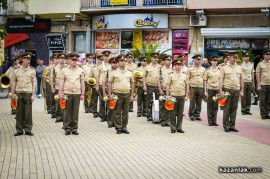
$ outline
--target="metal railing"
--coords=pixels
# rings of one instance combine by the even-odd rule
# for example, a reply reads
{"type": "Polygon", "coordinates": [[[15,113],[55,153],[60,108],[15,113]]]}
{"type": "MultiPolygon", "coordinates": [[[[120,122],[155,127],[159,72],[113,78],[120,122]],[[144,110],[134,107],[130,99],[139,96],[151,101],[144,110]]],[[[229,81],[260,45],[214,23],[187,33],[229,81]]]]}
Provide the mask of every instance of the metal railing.
{"type": "Polygon", "coordinates": [[[183,5],[183,0],[143,0],[143,4],[144,6],[153,5],[183,5]]]}
{"type": "Polygon", "coordinates": [[[116,7],[121,6],[136,6],[136,0],[128,0],[127,3],[127,4],[112,5],[110,4],[110,0],[81,0],[81,5],[82,9],[84,7],[111,7],[118,6],[116,7]]]}

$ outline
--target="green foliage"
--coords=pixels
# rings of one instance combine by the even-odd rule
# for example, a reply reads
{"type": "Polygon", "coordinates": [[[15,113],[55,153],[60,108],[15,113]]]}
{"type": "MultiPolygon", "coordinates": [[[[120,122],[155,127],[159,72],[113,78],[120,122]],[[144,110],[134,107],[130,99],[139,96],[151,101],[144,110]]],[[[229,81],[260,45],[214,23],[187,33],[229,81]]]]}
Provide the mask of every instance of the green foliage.
{"type": "Polygon", "coordinates": [[[134,54],[136,60],[137,59],[138,59],[144,56],[146,56],[148,59],[148,64],[151,63],[151,54],[155,52],[159,52],[160,56],[161,55],[169,51],[171,51],[171,49],[168,49],[162,52],[158,51],[157,50],[159,46],[158,44],[148,44],[143,42],[142,44],[142,48],[141,50],[137,48],[133,43],[132,45],[132,49],[128,49],[134,54]]]}
{"type": "Polygon", "coordinates": [[[8,35],[8,34],[6,30],[3,26],[0,26],[0,39],[2,39],[8,35]]]}
{"type": "Polygon", "coordinates": [[[6,10],[7,8],[7,0],[0,0],[0,3],[2,3],[2,8],[6,10]]]}
{"type": "MultiPolygon", "coordinates": [[[[250,48],[247,52],[248,52],[250,56],[249,55],[249,60],[250,62],[254,62],[256,59],[260,58],[260,55],[251,54],[253,53],[251,52],[255,49],[254,48],[250,48]]],[[[241,60],[242,63],[243,61],[243,52],[241,48],[239,55],[239,59],[241,60]]]]}

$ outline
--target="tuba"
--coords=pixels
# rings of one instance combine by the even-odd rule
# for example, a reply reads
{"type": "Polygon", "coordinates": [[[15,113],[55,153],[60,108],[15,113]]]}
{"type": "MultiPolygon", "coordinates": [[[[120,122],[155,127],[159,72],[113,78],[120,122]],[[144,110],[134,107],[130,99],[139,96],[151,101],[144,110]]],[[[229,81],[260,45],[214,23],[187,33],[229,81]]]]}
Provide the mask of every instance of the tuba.
{"type": "MultiPolygon", "coordinates": [[[[143,72],[136,70],[133,72],[135,78],[138,79],[142,79],[143,77],[143,72]]],[[[138,90],[140,83],[138,80],[135,85],[135,89],[134,92],[135,90],[134,94],[134,98],[137,96],[138,90]]]]}
{"type": "Polygon", "coordinates": [[[89,85],[91,86],[89,87],[87,93],[86,91],[87,97],[87,101],[88,107],[89,107],[91,103],[92,93],[92,88],[95,84],[96,86],[96,79],[94,78],[88,78],[86,82],[87,82],[88,86],[89,85]]]}
{"type": "Polygon", "coordinates": [[[0,88],[9,88],[10,86],[10,77],[8,75],[4,74],[0,76],[0,88]]]}

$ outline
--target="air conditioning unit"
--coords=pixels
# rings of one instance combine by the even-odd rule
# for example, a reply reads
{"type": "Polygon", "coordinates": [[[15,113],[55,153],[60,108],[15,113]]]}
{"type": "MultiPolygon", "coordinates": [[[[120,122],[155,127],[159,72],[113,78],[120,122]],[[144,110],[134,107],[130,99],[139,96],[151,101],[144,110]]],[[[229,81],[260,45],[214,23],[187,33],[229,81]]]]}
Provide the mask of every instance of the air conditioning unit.
{"type": "Polygon", "coordinates": [[[190,18],[190,26],[207,26],[207,17],[204,15],[191,15],[190,18]]]}

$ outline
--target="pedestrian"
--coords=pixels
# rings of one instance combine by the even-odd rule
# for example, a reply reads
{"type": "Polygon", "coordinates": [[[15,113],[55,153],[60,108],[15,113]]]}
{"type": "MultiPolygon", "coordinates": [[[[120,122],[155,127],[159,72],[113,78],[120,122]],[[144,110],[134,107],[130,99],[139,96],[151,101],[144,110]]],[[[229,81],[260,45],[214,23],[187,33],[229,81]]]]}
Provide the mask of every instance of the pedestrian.
{"type": "Polygon", "coordinates": [[[203,85],[203,77],[205,70],[205,68],[200,65],[201,56],[200,54],[196,54],[192,57],[194,64],[194,66],[190,67],[187,72],[190,84],[190,99],[189,114],[190,120],[194,121],[197,120],[201,121],[202,120],[200,116],[201,110],[201,105],[204,92],[203,93],[204,88],[203,85]]]}
{"type": "Polygon", "coordinates": [[[208,63],[208,59],[206,58],[203,59],[203,63],[204,64],[200,65],[206,69],[209,69],[211,66],[212,65],[208,63]]]}
{"type": "Polygon", "coordinates": [[[270,50],[265,50],[263,53],[263,61],[260,62],[257,66],[256,70],[257,86],[258,91],[260,91],[260,97],[259,95],[260,100],[259,107],[260,107],[260,111],[261,119],[265,120],[266,119],[270,119],[270,114],[269,116],[270,108],[270,50]]]}
{"type": "Polygon", "coordinates": [[[227,97],[226,103],[223,109],[223,125],[225,132],[229,132],[231,131],[238,132],[238,128],[237,130],[235,127],[236,116],[237,112],[239,95],[243,97],[243,71],[241,66],[236,64],[236,59],[237,61],[238,57],[239,52],[238,52],[232,51],[234,52],[229,52],[229,60],[227,65],[223,66],[220,70],[220,74],[219,91],[220,98],[223,98],[225,93],[230,93],[227,97]]]}
{"type": "Polygon", "coordinates": [[[243,56],[243,60],[242,67],[243,71],[244,89],[244,95],[241,99],[241,109],[242,115],[252,115],[251,111],[250,113],[251,103],[251,93],[255,86],[253,85],[255,84],[254,79],[254,66],[253,62],[249,62],[249,52],[244,52],[242,56],[243,56]]]}
{"type": "Polygon", "coordinates": [[[117,95],[118,99],[116,103],[116,105],[114,109],[114,116],[115,118],[114,123],[117,135],[118,134],[124,133],[129,135],[129,131],[127,129],[128,119],[129,107],[130,101],[133,101],[134,89],[134,82],[133,73],[125,68],[126,64],[126,63],[124,55],[118,55],[115,60],[118,62],[118,69],[112,72],[109,78],[108,88],[108,92],[109,100],[113,100],[113,98],[112,94],[117,95]]]}
{"type": "Polygon", "coordinates": [[[30,66],[30,62],[32,54],[31,52],[27,52],[23,54],[22,55],[22,64],[21,68],[15,68],[11,79],[12,83],[11,96],[12,99],[16,99],[14,95],[16,91],[17,100],[16,119],[16,132],[13,136],[18,136],[23,135],[24,131],[26,135],[33,136],[32,129],[33,125],[32,116],[32,103],[34,102],[36,85],[36,69],[30,66]]]}
{"type": "Polygon", "coordinates": [[[70,58],[70,62],[69,67],[64,68],[61,72],[60,79],[58,97],[59,95],[60,100],[64,100],[66,102],[66,106],[62,108],[64,108],[64,123],[65,135],[70,135],[71,131],[73,135],[79,135],[78,130],[79,108],[80,104],[80,100],[84,99],[85,92],[84,81],[84,75],[83,70],[82,68],[77,66],[77,63],[79,55],[75,53],[71,53],[73,54],[69,54],[70,58]]]}
{"type": "Polygon", "coordinates": [[[173,110],[170,110],[169,115],[170,113],[171,133],[175,133],[176,131],[180,133],[184,133],[184,131],[182,128],[183,115],[184,107],[184,102],[188,100],[189,86],[189,81],[188,76],[184,73],[182,73],[181,69],[184,65],[183,59],[178,58],[172,61],[172,63],[174,67],[174,72],[170,74],[167,78],[167,86],[166,88],[167,100],[173,100],[174,97],[175,99],[174,106],[173,110]],[[171,95],[170,97],[168,96],[171,95]]]}
{"type": "Polygon", "coordinates": [[[46,67],[43,63],[43,59],[38,59],[38,66],[36,68],[36,74],[37,82],[36,97],[37,95],[39,99],[42,95],[43,86],[42,83],[42,76],[43,72],[46,67]]]}
{"type": "Polygon", "coordinates": [[[214,101],[213,98],[215,96],[218,94],[219,94],[219,70],[217,66],[218,58],[220,57],[216,56],[210,56],[209,58],[211,62],[212,66],[207,70],[205,71],[204,76],[204,91],[205,95],[207,98],[207,111],[208,125],[211,126],[218,126],[217,121],[218,103],[218,101],[214,101]]]}

